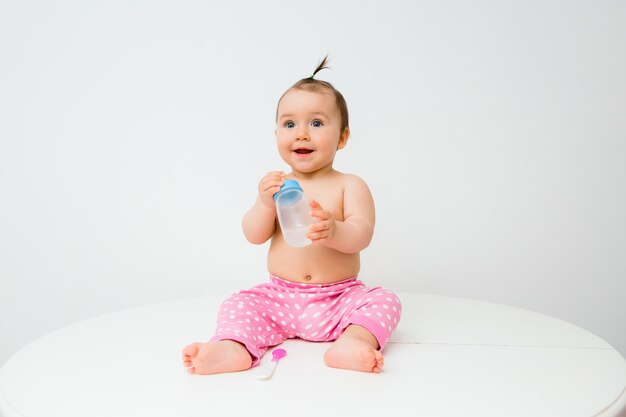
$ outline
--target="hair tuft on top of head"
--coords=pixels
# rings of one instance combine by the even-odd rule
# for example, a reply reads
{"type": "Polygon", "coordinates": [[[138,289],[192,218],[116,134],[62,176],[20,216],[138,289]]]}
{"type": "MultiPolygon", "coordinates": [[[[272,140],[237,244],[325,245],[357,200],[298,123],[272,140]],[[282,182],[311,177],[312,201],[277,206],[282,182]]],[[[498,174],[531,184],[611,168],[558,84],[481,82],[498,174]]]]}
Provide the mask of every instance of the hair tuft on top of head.
{"type": "Polygon", "coordinates": [[[320,71],[324,69],[329,69],[331,68],[327,66],[328,60],[328,55],[326,55],[321,62],[320,62],[310,78],[314,78],[316,74],[320,71]]]}

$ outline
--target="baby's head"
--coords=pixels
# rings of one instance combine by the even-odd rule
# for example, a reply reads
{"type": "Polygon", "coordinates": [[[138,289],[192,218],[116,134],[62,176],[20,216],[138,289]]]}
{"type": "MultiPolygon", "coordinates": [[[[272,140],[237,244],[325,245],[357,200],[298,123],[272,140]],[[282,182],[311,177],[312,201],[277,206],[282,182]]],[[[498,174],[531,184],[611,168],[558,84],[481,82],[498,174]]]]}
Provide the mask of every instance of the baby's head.
{"type": "Polygon", "coordinates": [[[326,56],[314,71],[312,76],[299,80],[284,93],[278,101],[276,113],[276,120],[277,122],[281,100],[292,90],[301,90],[316,93],[329,93],[333,95],[335,99],[335,103],[341,119],[340,133],[344,133],[349,127],[349,118],[347,105],[343,95],[328,82],[315,79],[314,76],[323,69],[328,68],[326,65],[329,58],[326,56]]]}

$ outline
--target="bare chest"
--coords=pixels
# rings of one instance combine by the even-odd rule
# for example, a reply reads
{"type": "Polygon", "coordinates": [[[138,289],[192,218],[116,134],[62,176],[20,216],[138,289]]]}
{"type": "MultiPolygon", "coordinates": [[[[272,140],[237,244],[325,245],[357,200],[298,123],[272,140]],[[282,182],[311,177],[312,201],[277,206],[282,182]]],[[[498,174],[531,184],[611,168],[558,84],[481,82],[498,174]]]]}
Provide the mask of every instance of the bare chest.
{"type": "Polygon", "coordinates": [[[301,185],[305,195],[308,199],[312,199],[318,202],[323,209],[330,212],[335,220],[344,221],[343,188],[342,183],[329,183],[319,184],[302,182],[301,185]]]}

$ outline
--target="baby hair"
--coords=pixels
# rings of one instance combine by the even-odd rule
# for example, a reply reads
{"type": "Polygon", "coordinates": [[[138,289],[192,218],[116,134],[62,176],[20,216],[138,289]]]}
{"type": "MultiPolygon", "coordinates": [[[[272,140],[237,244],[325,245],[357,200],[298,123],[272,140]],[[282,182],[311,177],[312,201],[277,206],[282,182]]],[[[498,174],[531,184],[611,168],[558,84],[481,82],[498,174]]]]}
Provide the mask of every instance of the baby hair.
{"type": "MultiPolygon", "coordinates": [[[[330,83],[326,81],[318,80],[314,78],[317,73],[324,69],[331,69],[327,66],[328,60],[328,54],[318,65],[311,76],[302,79],[298,81],[287,90],[281,97],[278,102],[278,106],[285,95],[290,91],[296,89],[319,93],[324,93],[329,92],[334,95],[336,104],[341,116],[341,126],[340,131],[343,133],[349,126],[349,118],[347,104],[342,94],[330,83]]],[[[278,110],[276,113],[276,119],[278,116],[278,110]]]]}

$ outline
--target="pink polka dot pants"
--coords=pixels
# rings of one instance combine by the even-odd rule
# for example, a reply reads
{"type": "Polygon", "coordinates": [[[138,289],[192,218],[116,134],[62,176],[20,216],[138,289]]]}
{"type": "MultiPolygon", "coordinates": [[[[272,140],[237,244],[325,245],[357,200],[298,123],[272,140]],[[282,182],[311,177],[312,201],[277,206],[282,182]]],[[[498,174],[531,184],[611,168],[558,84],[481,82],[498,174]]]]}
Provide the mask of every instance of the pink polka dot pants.
{"type": "Polygon", "coordinates": [[[239,292],[226,299],[221,306],[218,314],[216,334],[210,341],[215,341],[228,339],[243,343],[253,357],[253,366],[257,364],[269,346],[277,345],[290,338],[299,338],[312,341],[332,341],[338,338],[349,325],[356,324],[364,327],[375,336],[382,350],[399,322],[402,309],[398,297],[389,291],[380,287],[368,288],[355,277],[333,284],[307,284],[290,282],[275,276],[270,276],[270,282],[257,285],[250,289],[239,292]]]}

